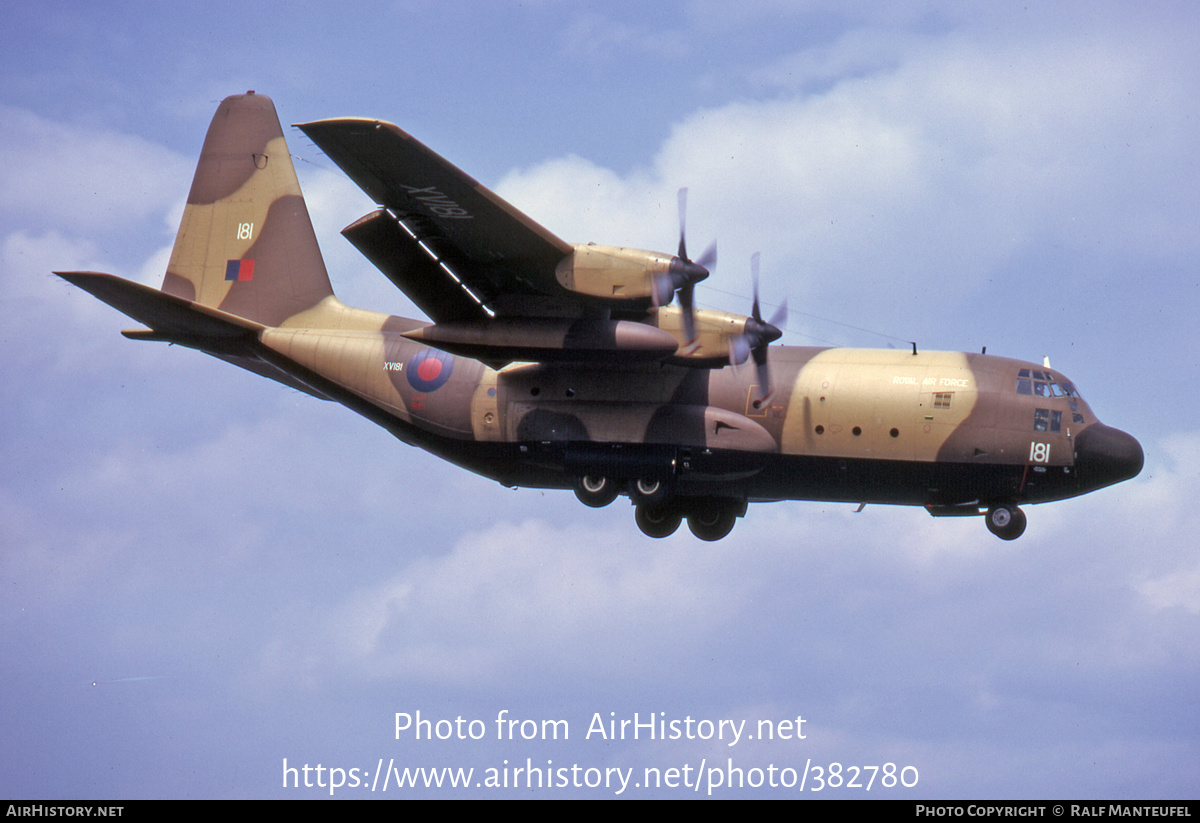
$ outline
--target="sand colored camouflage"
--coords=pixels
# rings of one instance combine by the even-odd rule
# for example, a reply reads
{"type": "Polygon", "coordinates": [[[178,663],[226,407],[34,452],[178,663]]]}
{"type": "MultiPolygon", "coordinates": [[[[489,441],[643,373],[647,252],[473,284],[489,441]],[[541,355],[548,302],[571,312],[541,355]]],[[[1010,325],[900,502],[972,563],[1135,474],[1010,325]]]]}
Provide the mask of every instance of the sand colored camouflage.
{"type": "Polygon", "coordinates": [[[318,121],[300,127],[380,205],[343,231],[350,241],[429,316],[433,323],[344,306],[334,295],[272,102],[249,92],[223,100],[209,129],[161,291],[93,271],[59,274],[148,326],[125,335],[193,347],[318,397],[342,403],[402,439],[506,485],[573,489],[584,504],[599,507],[627,494],[643,532],[657,538],[673,533],[685,518],[696,537],[713,541],[726,535],[751,502],[804,499],[924,506],[933,515],[980,515],[1001,539],[1020,537],[1027,521],[1019,505],[1073,497],[1138,475],[1144,456],[1135,438],[1101,423],[1066,376],[1042,365],[983,354],[774,346],[785,311],[764,322],[755,303],[750,317],[693,308],[691,291],[715,260],[715,246],[693,262],[687,255],[682,226],[678,254],[565,243],[392,124],[362,119],[318,121]]]}

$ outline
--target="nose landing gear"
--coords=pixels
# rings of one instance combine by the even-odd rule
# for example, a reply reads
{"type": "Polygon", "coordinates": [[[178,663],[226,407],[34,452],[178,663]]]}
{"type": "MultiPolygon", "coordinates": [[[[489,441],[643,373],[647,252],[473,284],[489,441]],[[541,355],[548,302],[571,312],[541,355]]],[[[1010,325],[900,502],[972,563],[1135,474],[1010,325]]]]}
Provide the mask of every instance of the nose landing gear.
{"type": "Polygon", "coordinates": [[[1015,540],[1024,533],[1027,523],[1027,518],[1023,511],[1015,505],[1004,504],[990,507],[985,516],[987,528],[995,535],[1004,540],[1015,540]]]}

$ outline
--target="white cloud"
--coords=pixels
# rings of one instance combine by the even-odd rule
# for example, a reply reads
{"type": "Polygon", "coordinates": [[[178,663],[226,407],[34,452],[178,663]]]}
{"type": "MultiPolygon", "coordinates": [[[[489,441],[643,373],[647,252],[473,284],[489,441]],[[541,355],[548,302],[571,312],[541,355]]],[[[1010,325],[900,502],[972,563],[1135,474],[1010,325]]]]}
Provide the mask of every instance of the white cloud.
{"type": "MultiPolygon", "coordinates": [[[[500,193],[568,240],[673,249],[675,189],[691,186],[689,239],[698,246],[716,235],[721,243],[721,275],[710,284],[725,289],[744,282],[745,259],[761,249],[765,266],[798,273],[786,287],[796,301],[810,282],[831,283],[863,305],[891,305],[899,294],[936,291],[945,303],[992,287],[987,280],[1023,255],[1041,255],[1047,245],[1099,263],[1114,253],[1181,260],[1195,252],[1194,216],[1200,209],[1192,172],[1180,173],[1191,131],[1185,111],[1195,110],[1196,82],[1168,69],[1180,61],[1180,44],[1142,32],[1102,41],[1076,34],[998,46],[969,37],[902,39],[892,59],[813,94],[730,103],[696,112],[677,124],[650,166],[622,176],[576,156],[557,159],[509,174],[498,187],[500,193]],[[1147,64],[1139,50],[1156,46],[1160,54],[1147,64]],[[1147,131],[1147,114],[1160,130],[1147,131]]],[[[861,33],[841,48],[850,56],[826,58],[840,67],[861,51],[861,33]]],[[[1091,287],[1111,272],[1089,271],[1091,287]]]]}
{"type": "Polygon", "coordinates": [[[1194,615],[1200,614],[1200,563],[1192,568],[1173,573],[1145,582],[1139,586],[1139,591],[1151,605],[1161,609],[1180,608],[1194,615]]]}
{"type": "Polygon", "coordinates": [[[112,330],[115,317],[112,310],[54,275],[52,271],[103,270],[107,267],[95,243],[83,238],[67,236],[57,231],[51,230],[38,234],[18,230],[5,236],[0,247],[0,284],[6,297],[7,309],[0,318],[0,334],[9,346],[10,355],[0,370],[7,370],[26,362],[45,363],[52,352],[58,364],[78,359],[81,355],[96,355],[95,338],[106,330],[112,330]]]}
{"type": "Polygon", "coordinates": [[[1177,432],[1161,440],[1150,453],[1157,458],[1141,477],[1126,490],[1124,507],[1135,514],[1131,526],[1140,537],[1143,545],[1155,549],[1134,561],[1141,574],[1133,585],[1146,604],[1155,610],[1180,609],[1194,616],[1200,614],[1200,558],[1196,554],[1192,537],[1200,531],[1200,515],[1193,504],[1200,492],[1200,432],[1177,432]]]}
{"type": "Polygon", "coordinates": [[[690,538],[654,544],[653,552],[625,523],[616,526],[611,517],[555,528],[539,520],[503,521],[459,538],[449,554],[415,561],[386,583],[358,592],[341,610],[328,637],[326,653],[342,659],[369,678],[383,677],[429,682],[507,681],[521,678],[535,665],[548,680],[599,676],[607,671],[609,662],[594,666],[593,661],[621,659],[629,669],[662,665],[703,645],[714,631],[737,610],[755,584],[735,573],[713,575],[712,562],[724,567],[731,559],[690,544],[690,538]]]}
{"type": "MultiPolygon", "coordinates": [[[[413,554],[423,543],[411,529],[395,540],[403,554],[383,582],[352,591],[344,601],[313,614],[293,636],[305,639],[293,652],[299,671],[283,665],[295,640],[276,638],[266,646],[262,675],[299,679],[315,687],[336,678],[461,685],[482,679],[503,690],[534,668],[545,682],[601,678],[624,682],[632,671],[654,666],[660,684],[671,680],[670,671],[690,671],[727,637],[752,637],[776,662],[761,661],[760,677],[787,668],[789,655],[801,654],[815,673],[840,660],[844,677],[866,689],[904,674],[912,690],[936,673],[939,688],[998,712],[1018,701],[1030,683],[1010,676],[1026,660],[1039,683],[1049,678],[1125,676],[1139,666],[1157,668],[1197,651],[1176,643],[1177,619],[1161,610],[1177,607],[1194,616],[1188,597],[1195,591],[1197,568],[1185,546],[1193,525],[1186,506],[1156,511],[1148,500],[1182,501],[1200,494],[1195,477],[1174,474],[1164,480],[1153,463],[1144,479],[1065,503],[1028,507],[1029,531],[1017,542],[998,541],[978,518],[934,519],[917,508],[872,506],[857,515],[852,505],[796,502],[753,505],[730,537],[716,544],[701,544],[682,528],[674,538],[651,542],[635,531],[630,508],[620,503],[598,512],[577,507],[565,491],[494,507],[481,526],[457,536],[447,553],[413,554]],[[1156,522],[1156,542],[1173,548],[1148,554],[1140,551],[1146,519],[1156,522]],[[858,652],[853,663],[845,661],[848,644],[858,652]]],[[[422,490],[399,484],[417,518],[429,522],[463,511],[438,504],[445,479],[422,490]]],[[[713,684],[736,675],[723,671],[713,684]]]]}
{"type": "Polygon", "coordinates": [[[24,219],[35,218],[92,230],[126,231],[132,224],[167,207],[187,191],[192,164],[174,153],[140,137],[51,121],[24,109],[6,106],[0,108],[0,146],[7,160],[0,169],[0,210],[24,219]]]}
{"type": "Polygon", "coordinates": [[[566,59],[575,60],[582,58],[607,64],[615,58],[627,59],[630,54],[639,57],[651,57],[662,60],[682,57],[688,53],[687,43],[682,33],[649,28],[617,21],[594,13],[587,13],[576,19],[564,32],[561,52],[566,59]]]}

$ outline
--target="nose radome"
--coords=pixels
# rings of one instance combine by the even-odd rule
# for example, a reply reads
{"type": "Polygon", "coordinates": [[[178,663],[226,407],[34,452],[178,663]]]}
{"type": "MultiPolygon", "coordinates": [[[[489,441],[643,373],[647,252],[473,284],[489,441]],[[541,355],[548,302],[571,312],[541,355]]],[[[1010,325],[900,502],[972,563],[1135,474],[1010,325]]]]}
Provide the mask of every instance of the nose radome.
{"type": "Polygon", "coordinates": [[[1082,431],[1075,437],[1075,450],[1076,466],[1080,482],[1091,488],[1099,488],[1132,478],[1139,474],[1144,464],[1144,454],[1139,442],[1124,431],[1097,422],[1082,431]]]}

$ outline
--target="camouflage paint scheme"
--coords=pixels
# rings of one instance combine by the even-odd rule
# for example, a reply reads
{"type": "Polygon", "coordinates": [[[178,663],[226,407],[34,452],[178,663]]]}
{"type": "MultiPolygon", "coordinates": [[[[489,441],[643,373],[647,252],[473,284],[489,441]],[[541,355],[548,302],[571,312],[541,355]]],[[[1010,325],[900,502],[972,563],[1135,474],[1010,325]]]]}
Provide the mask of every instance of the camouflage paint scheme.
{"type": "Polygon", "coordinates": [[[149,327],[125,335],[187,345],[358,412],[403,440],[506,485],[575,489],[581,500],[597,507],[626,492],[637,505],[637,523],[651,537],[672,533],[684,517],[699,538],[723,538],[750,502],[795,499],[922,505],[935,515],[986,514],[990,530],[1008,540],[1020,535],[1026,519],[1017,506],[1075,496],[1137,475],[1144,459],[1136,439],[1100,423],[1067,380],[1047,367],[983,354],[774,346],[769,348],[771,387],[753,365],[729,366],[732,339],[749,332],[747,317],[697,309],[695,341],[685,341],[680,307],[655,304],[674,293],[669,274],[694,265],[681,255],[565,243],[391,124],[364,119],[320,121],[299,126],[382,206],[345,229],[346,236],[433,319],[434,324],[344,306],[333,293],[273,104],[252,92],[223,100],[210,126],[161,292],[99,272],[59,273],[149,327]]]}

